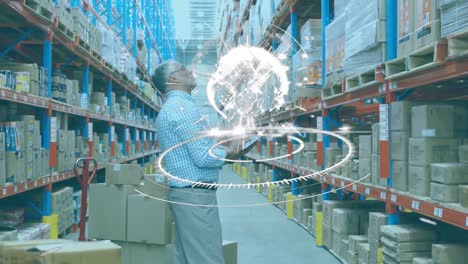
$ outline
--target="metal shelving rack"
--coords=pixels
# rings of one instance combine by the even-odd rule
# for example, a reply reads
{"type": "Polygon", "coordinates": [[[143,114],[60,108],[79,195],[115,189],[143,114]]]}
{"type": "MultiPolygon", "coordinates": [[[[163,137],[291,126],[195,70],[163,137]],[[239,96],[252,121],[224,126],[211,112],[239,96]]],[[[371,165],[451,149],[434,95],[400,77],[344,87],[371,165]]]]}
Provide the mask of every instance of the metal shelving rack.
{"type": "MultiPolygon", "coordinates": [[[[319,129],[330,130],[331,125],[340,125],[339,118],[345,118],[359,122],[367,118],[386,123],[387,129],[390,124],[390,103],[396,101],[407,99],[442,100],[453,98],[464,99],[468,93],[468,88],[465,84],[468,76],[468,56],[448,56],[447,44],[439,46],[437,51],[439,55],[434,64],[417,71],[410,71],[394,76],[385,76],[384,65],[378,65],[375,70],[375,82],[348,90],[344,81],[341,94],[323,99],[301,99],[296,103],[303,109],[290,109],[265,115],[258,123],[264,125],[273,122],[294,122],[301,117],[305,123],[310,123],[310,115],[317,116],[319,129]],[[378,103],[368,104],[369,99],[375,99],[378,103]],[[346,109],[346,113],[340,113],[340,109],[346,109]]],[[[389,130],[379,132],[387,135],[385,140],[380,139],[380,177],[388,180],[388,187],[364,183],[355,183],[346,178],[334,175],[328,175],[314,178],[322,184],[322,189],[324,193],[334,188],[376,199],[386,203],[386,210],[389,215],[388,224],[399,224],[399,210],[403,209],[415,212],[424,216],[444,222],[468,231],[468,209],[458,206],[453,206],[437,202],[424,197],[415,196],[407,192],[401,192],[392,188],[391,139],[389,130]]],[[[395,60],[397,51],[397,0],[386,0],[387,20],[387,61],[395,60]]],[[[294,0],[282,2],[281,9],[290,10],[279,16],[277,14],[271,21],[282,28],[290,25],[297,26],[296,19],[299,5],[319,1],[294,0]]],[[[273,167],[273,181],[278,180],[278,169],[290,171],[293,178],[299,175],[306,175],[312,173],[310,169],[294,165],[294,158],[290,157],[288,162],[275,161],[271,162],[265,162],[273,167]]],[[[320,0],[322,25],[322,61],[325,61],[325,28],[332,20],[330,0],[320,0]]],[[[324,168],[327,158],[324,150],[331,145],[328,135],[317,141],[317,166],[324,168]]],[[[277,29],[270,27],[260,44],[264,47],[272,47],[274,51],[278,44],[276,39],[271,39],[272,33],[277,29]]],[[[258,150],[267,149],[269,153],[273,154],[274,142],[259,141],[258,150]]],[[[261,156],[249,154],[247,158],[258,160],[261,156]]],[[[298,194],[296,184],[292,184],[292,194],[298,194]]],[[[292,152],[292,142],[288,142],[288,153],[292,152]]],[[[323,200],[331,199],[328,194],[324,194],[323,200]]],[[[321,81],[325,84],[325,73],[321,81]]],[[[322,73],[326,72],[323,67],[322,73]]]]}
{"type": "MultiPolygon", "coordinates": [[[[115,91],[131,98],[132,108],[136,114],[136,106],[141,106],[142,117],[148,115],[148,124],[154,124],[160,108],[142,93],[127,77],[110,67],[101,57],[81,49],[77,35],[74,39],[67,38],[58,28],[56,14],[52,11],[52,18],[42,16],[27,6],[27,0],[10,1],[0,0],[0,6],[6,9],[8,16],[2,19],[0,29],[11,34],[10,38],[19,40],[6,44],[2,44],[5,48],[0,57],[7,55],[16,61],[34,62],[48,69],[49,80],[47,90],[47,97],[42,97],[20,93],[0,86],[0,100],[11,102],[37,109],[40,114],[41,121],[42,147],[50,151],[50,165],[53,169],[57,164],[57,143],[51,132],[56,121],[55,113],[65,113],[82,120],[81,132],[83,137],[87,138],[90,151],[89,156],[93,154],[92,144],[93,122],[107,127],[111,154],[121,150],[123,158],[110,160],[108,162],[123,163],[139,159],[143,164],[146,157],[157,154],[156,129],[155,125],[141,125],[129,120],[112,117],[111,93],[115,91]],[[102,115],[93,113],[85,109],[52,100],[52,69],[74,67],[82,70],[82,93],[89,93],[88,85],[91,71],[95,74],[95,79],[104,85],[108,99],[109,113],[102,115]],[[117,151],[113,135],[117,129],[122,136],[122,149],[117,151]],[[137,155],[128,156],[131,143],[136,147],[137,155]]],[[[127,40],[127,29],[133,29],[134,35],[132,39],[136,40],[136,28],[144,29],[145,35],[145,43],[148,49],[148,56],[152,49],[158,53],[158,62],[175,57],[174,27],[171,0],[145,0],[141,1],[107,0],[69,0],[70,7],[80,7],[95,25],[98,20],[110,30],[114,30],[121,38],[124,44],[127,40]]],[[[0,199],[42,187],[44,191],[44,201],[51,201],[52,184],[75,177],[73,172],[58,173],[51,170],[50,174],[37,179],[6,186],[0,188],[0,199]]],[[[150,73],[151,55],[146,63],[139,62],[137,70],[144,80],[151,83],[150,73]]],[[[51,214],[51,203],[45,203],[42,214],[47,217],[51,214]]],[[[133,55],[137,56],[137,44],[135,40],[132,45],[133,55]]],[[[104,168],[104,164],[99,164],[99,169],[104,168]]]]}

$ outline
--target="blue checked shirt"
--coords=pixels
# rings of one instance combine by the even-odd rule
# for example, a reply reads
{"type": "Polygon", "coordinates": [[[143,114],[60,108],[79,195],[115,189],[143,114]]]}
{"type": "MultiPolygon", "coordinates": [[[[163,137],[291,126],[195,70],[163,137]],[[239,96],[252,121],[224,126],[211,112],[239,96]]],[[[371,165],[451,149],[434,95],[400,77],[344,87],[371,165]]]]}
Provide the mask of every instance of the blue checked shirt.
{"type": "MultiPolygon", "coordinates": [[[[159,114],[156,121],[158,131],[157,137],[161,151],[165,151],[173,146],[191,139],[200,136],[200,132],[206,131],[208,128],[206,121],[202,119],[195,101],[191,95],[181,91],[170,91],[166,97],[166,101],[159,114]]],[[[212,138],[204,138],[184,145],[173,150],[164,158],[164,165],[166,171],[176,177],[186,179],[197,182],[207,182],[212,183],[217,181],[219,172],[224,162],[209,155],[208,150],[217,142],[212,138]]],[[[174,180],[169,180],[169,186],[174,187],[185,187],[191,185],[174,180]]],[[[213,152],[217,157],[226,158],[226,152],[220,148],[214,148],[213,152]]]]}

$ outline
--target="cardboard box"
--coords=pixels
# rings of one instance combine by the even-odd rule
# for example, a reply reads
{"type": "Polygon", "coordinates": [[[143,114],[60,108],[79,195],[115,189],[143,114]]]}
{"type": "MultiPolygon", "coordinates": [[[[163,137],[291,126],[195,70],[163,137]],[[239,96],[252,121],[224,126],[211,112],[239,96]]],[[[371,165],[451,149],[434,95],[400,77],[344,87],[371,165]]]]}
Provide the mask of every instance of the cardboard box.
{"type": "Polygon", "coordinates": [[[371,174],[371,160],[369,159],[360,158],[359,161],[359,179],[360,179],[365,178],[361,182],[371,182],[372,175],[368,175],[371,174]]]}
{"type": "Polygon", "coordinates": [[[327,201],[323,201],[323,222],[325,225],[332,226],[333,224],[333,209],[338,208],[352,208],[353,204],[354,203],[349,201],[347,202],[341,201],[325,200],[327,201]]]}
{"type": "Polygon", "coordinates": [[[1,132],[0,133],[0,186],[4,186],[5,185],[6,173],[6,158],[5,147],[6,149],[5,142],[5,133],[1,132]]]}
{"type": "Polygon", "coordinates": [[[398,190],[403,191],[407,191],[408,189],[408,162],[404,161],[399,161],[393,160],[392,163],[393,167],[392,176],[393,176],[392,181],[392,187],[398,190]]]}
{"type": "Polygon", "coordinates": [[[393,131],[391,132],[392,142],[392,159],[394,160],[407,161],[408,159],[408,146],[410,135],[410,133],[406,131],[393,131]]]}
{"type": "Polygon", "coordinates": [[[17,181],[19,175],[18,174],[18,169],[19,157],[18,152],[13,152],[7,151],[6,153],[5,151],[6,163],[6,175],[5,182],[8,183],[13,183],[17,181]]]}
{"type": "Polygon", "coordinates": [[[376,123],[372,125],[372,154],[380,154],[380,124],[378,123],[376,123]]]}
{"type": "Polygon", "coordinates": [[[89,190],[89,209],[88,232],[88,237],[91,239],[105,239],[121,241],[126,241],[127,235],[127,196],[135,193],[135,186],[123,185],[91,184],[89,190]]]}
{"type": "Polygon", "coordinates": [[[344,208],[335,208],[332,213],[333,221],[332,230],[339,235],[359,235],[359,215],[356,210],[344,208]]]}
{"type": "Polygon", "coordinates": [[[4,264],[12,263],[35,263],[56,264],[65,263],[88,264],[121,264],[121,248],[117,245],[109,241],[91,242],[72,242],[55,240],[55,244],[50,242],[46,243],[33,242],[29,245],[24,245],[18,244],[18,246],[10,247],[7,257],[4,257],[4,264]]]}
{"type": "Polygon", "coordinates": [[[122,249],[122,264],[143,264],[164,263],[173,263],[173,248],[172,244],[166,245],[156,245],[140,243],[136,243],[116,241],[116,242],[122,249]]]}
{"type": "Polygon", "coordinates": [[[162,175],[158,174],[157,174],[153,176],[148,175],[144,176],[144,193],[147,195],[158,198],[164,198],[164,200],[167,196],[168,190],[168,185],[167,178],[162,175]]]}
{"type": "Polygon", "coordinates": [[[432,258],[422,257],[415,257],[417,258],[413,258],[413,260],[412,264],[431,264],[433,263],[432,258]]]}
{"type": "Polygon", "coordinates": [[[397,49],[398,53],[398,57],[404,57],[409,55],[414,49],[414,21],[413,17],[414,13],[414,1],[410,0],[398,0],[398,45],[397,49]]]}
{"type": "Polygon", "coordinates": [[[466,253],[468,249],[468,244],[432,244],[432,258],[434,263],[444,263],[459,264],[466,263],[466,253]]]}
{"type": "Polygon", "coordinates": [[[413,166],[427,166],[433,163],[438,163],[457,162],[458,156],[458,148],[459,140],[455,139],[429,138],[410,138],[409,143],[409,164],[413,166]]]}
{"type": "Polygon", "coordinates": [[[388,216],[387,214],[379,212],[370,212],[369,215],[369,230],[368,235],[370,239],[379,240],[382,234],[381,231],[381,226],[385,225],[387,224],[388,216]]]}
{"type": "Polygon", "coordinates": [[[391,108],[390,112],[391,118],[391,131],[406,131],[410,133],[411,133],[411,110],[412,108],[416,103],[412,101],[397,101],[391,103],[391,108]]]}
{"type": "Polygon", "coordinates": [[[322,225],[323,244],[326,248],[331,249],[333,249],[333,232],[331,227],[325,224],[322,225]]]}
{"type": "Polygon", "coordinates": [[[428,252],[430,251],[432,246],[432,242],[431,241],[409,242],[400,242],[400,243],[392,240],[386,237],[383,237],[380,239],[383,246],[389,249],[397,254],[412,252],[423,251],[428,252]]]}
{"type": "Polygon", "coordinates": [[[447,184],[463,184],[468,183],[468,164],[456,163],[435,163],[431,165],[431,177],[432,181],[447,184]]]}
{"type": "Polygon", "coordinates": [[[372,150],[372,136],[368,135],[360,135],[359,138],[359,158],[362,159],[369,159],[371,158],[372,150]]]}
{"type": "Polygon", "coordinates": [[[356,255],[358,254],[358,248],[357,248],[359,243],[367,243],[368,239],[368,237],[367,236],[359,235],[352,235],[348,237],[348,251],[351,252],[356,255]]]}
{"type": "Polygon", "coordinates": [[[167,202],[160,201],[143,195],[128,195],[127,222],[127,242],[133,242],[163,245],[171,243],[172,219],[169,207],[167,202]]]}
{"type": "Polygon", "coordinates": [[[460,185],[459,188],[459,201],[462,206],[468,208],[468,185],[460,185]]]}
{"type": "Polygon", "coordinates": [[[237,258],[238,252],[238,247],[237,242],[231,241],[223,241],[223,250],[225,262],[225,264],[237,264],[238,260],[237,262],[238,256],[237,258]]]}
{"type": "Polygon", "coordinates": [[[464,163],[468,163],[468,145],[460,145],[459,148],[459,153],[458,151],[459,157],[459,162],[464,163]]]}
{"type": "Polygon", "coordinates": [[[440,17],[439,0],[416,0],[414,4],[415,14],[414,19],[415,43],[414,41],[415,50],[419,48],[424,47],[427,45],[434,44],[434,42],[440,40],[441,36],[441,24],[440,17]]]}
{"type": "Polygon", "coordinates": [[[431,182],[430,187],[430,191],[431,199],[441,202],[448,202],[446,203],[452,202],[454,203],[459,202],[459,185],[454,185],[444,184],[433,182],[431,182]]]}
{"type": "Polygon", "coordinates": [[[434,229],[427,225],[419,225],[406,224],[402,225],[385,225],[381,227],[382,234],[387,237],[394,241],[399,243],[404,242],[435,241],[437,238],[437,233],[434,229]]]}
{"type": "Polygon", "coordinates": [[[426,166],[411,166],[410,164],[408,171],[408,191],[413,194],[416,195],[425,196],[429,196],[430,194],[430,178],[431,180],[430,171],[430,167],[426,166]]]}
{"type": "Polygon", "coordinates": [[[412,109],[412,137],[436,137],[449,138],[454,137],[454,106],[450,105],[435,104],[433,105],[426,105],[414,106],[412,109]]]}
{"type": "Polygon", "coordinates": [[[140,184],[141,179],[143,175],[141,166],[137,164],[107,164],[105,170],[106,176],[105,174],[107,184],[128,185],[136,185],[140,184]]]}
{"type": "Polygon", "coordinates": [[[369,263],[369,256],[370,248],[368,243],[359,243],[358,246],[358,255],[359,263],[369,263]]]}

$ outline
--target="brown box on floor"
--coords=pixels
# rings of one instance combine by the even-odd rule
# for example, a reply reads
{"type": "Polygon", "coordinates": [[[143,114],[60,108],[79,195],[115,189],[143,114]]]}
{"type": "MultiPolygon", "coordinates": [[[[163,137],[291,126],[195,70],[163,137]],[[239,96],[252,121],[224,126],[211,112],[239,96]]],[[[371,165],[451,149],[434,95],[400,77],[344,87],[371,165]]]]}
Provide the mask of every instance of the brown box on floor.
{"type": "Polygon", "coordinates": [[[163,245],[171,243],[172,219],[170,212],[168,203],[161,201],[142,195],[128,195],[127,216],[127,233],[126,237],[128,242],[132,242],[152,244],[163,245]]]}

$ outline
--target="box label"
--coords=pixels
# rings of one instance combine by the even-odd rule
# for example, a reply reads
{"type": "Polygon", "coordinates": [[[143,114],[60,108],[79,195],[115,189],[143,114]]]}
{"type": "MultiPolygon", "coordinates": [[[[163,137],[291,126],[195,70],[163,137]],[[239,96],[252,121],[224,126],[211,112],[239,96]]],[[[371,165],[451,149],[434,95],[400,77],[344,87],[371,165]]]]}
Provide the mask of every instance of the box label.
{"type": "Polygon", "coordinates": [[[89,141],[93,141],[93,123],[89,122],[88,125],[88,139],[89,141]]]}
{"type": "Polygon", "coordinates": [[[421,131],[421,135],[424,137],[435,137],[436,135],[436,130],[434,129],[424,129],[421,131]]]}
{"type": "MultiPolygon", "coordinates": [[[[319,130],[323,130],[323,117],[317,117],[317,129],[319,130]]],[[[319,133],[318,132],[317,138],[317,142],[322,142],[323,140],[323,134],[319,133]]]]}
{"type": "Polygon", "coordinates": [[[113,170],[116,172],[120,171],[121,166],[119,165],[121,164],[114,164],[113,166],[113,170]]]}
{"type": "Polygon", "coordinates": [[[389,131],[388,112],[388,104],[380,104],[379,108],[380,132],[380,136],[379,137],[380,141],[388,141],[389,139],[389,131]]]}
{"type": "Polygon", "coordinates": [[[52,142],[56,143],[57,141],[57,118],[55,117],[51,117],[51,142],[52,142]]]}

